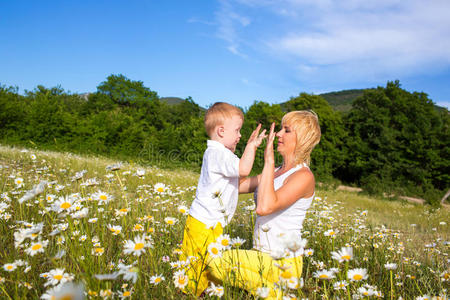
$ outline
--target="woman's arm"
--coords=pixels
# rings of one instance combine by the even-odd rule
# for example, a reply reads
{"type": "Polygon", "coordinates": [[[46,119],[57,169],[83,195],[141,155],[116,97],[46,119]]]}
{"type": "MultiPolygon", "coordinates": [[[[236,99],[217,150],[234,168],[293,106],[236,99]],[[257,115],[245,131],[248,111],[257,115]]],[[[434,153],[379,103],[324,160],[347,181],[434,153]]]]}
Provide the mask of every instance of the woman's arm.
{"type": "Polygon", "coordinates": [[[259,215],[268,215],[290,206],[298,199],[313,194],[315,184],[314,177],[310,170],[306,169],[302,169],[290,175],[286,180],[283,186],[275,192],[274,187],[274,160],[273,143],[275,135],[274,130],[274,124],[272,124],[268,138],[265,153],[265,163],[258,188],[258,192],[256,212],[259,215]]]}

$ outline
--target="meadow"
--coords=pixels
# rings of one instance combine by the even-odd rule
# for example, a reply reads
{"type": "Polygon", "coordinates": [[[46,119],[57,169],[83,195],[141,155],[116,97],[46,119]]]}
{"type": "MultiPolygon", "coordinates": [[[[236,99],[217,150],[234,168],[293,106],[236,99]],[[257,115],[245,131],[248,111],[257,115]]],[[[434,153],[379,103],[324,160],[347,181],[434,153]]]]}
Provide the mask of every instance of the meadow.
{"type": "MultiPolygon", "coordinates": [[[[1,188],[0,211],[0,298],[5,299],[112,299],[120,298],[141,299],[194,299],[180,290],[186,282],[182,271],[184,263],[178,259],[187,210],[195,195],[198,173],[182,169],[170,170],[111,160],[107,158],[23,149],[0,146],[0,184],[1,188]]],[[[302,278],[281,278],[279,286],[286,299],[357,299],[370,298],[393,299],[447,299],[450,277],[449,251],[450,241],[449,208],[439,208],[377,198],[321,186],[305,220],[302,237],[308,241],[302,248],[304,264],[302,278]]],[[[254,207],[251,195],[240,195],[237,213],[223,235],[232,247],[251,248],[254,207]]],[[[230,281],[217,285],[210,285],[203,298],[254,299],[253,294],[232,287],[230,281]]],[[[256,292],[263,299],[266,291],[262,288],[256,292]]]]}

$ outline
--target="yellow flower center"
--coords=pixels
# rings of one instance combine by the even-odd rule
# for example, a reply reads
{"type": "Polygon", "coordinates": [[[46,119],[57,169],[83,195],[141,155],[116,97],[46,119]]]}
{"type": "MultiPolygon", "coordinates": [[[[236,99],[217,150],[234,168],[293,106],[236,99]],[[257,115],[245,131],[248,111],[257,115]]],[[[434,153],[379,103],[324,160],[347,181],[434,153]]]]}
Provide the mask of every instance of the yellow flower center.
{"type": "Polygon", "coordinates": [[[346,260],[350,260],[351,259],[350,255],[344,255],[343,254],[342,259],[346,260]]]}
{"type": "Polygon", "coordinates": [[[66,294],[60,297],[59,298],[59,299],[64,300],[71,300],[75,299],[75,296],[72,294],[66,294]]]}
{"type": "Polygon", "coordinates": [[[358,274],[357,274],[353,276],[353,279],[357,281],[361,280],[363,277],[362,275],[358,274]]]}
{"type": "Polygon", "coordinates": [[[13,265],[9,265],[6,267],[8,270],[12,270],[13,269],[13,265]]]}
{"type": "Polygon", "coordinates": [[[155,283],[157,283],[161,282],[161,278],[157,277],[159,278],[157,278],[153,281],[155,281],[155,283]]]}
{"type": "Polygon", "coordinates": [[[95,247],[95,252],[98,253],[103,253],[104,251],[104,249],[100,247],[96,248],[95,247]]]}
{"type": "Polygon", "coordinates": [[[330,277],[326,274],[322,274],[318,277],[321,279],[326,279],[330,277]]]}
{"type": "Polygon", "coordinates": [[[184,214],[185,212],[186,214],[186,210],[184,209],[179,209],[179,212],[184,214]]]}
{"type": "Polygon", "coordinates": [[[42,245],[40,244],[36,244],[32,246],[32,250],[35,251],[36,251],[42,248],[42,245]]]}
{"type": "Polygon", "coordinates": [[[217,248],[212,248],[211,251],[214,255],[217,255],[219,252],[217,248]]]}
{"type": "Polygon", "coordinates": [[[225,239],[221,241],[221,244],[224,246],[228,246],[229,245],[229,241],[225,239]]]}
{"type": "Polygon", "coordinates": [[[127,212],[128,210],[125,208],[118,210],[123,213],[123,212],[127,212]]]}
{"type": "Polygon", "coordinates": [[[144,248],[144,243],[136,243],[134,249],[135,250],[139,250],[143,248],[144,248]]]}
{"type": "Polygon", "coordinates": [[[286,270],[284,271],[279,275],[284,279],[288,279],[292,277],[293,276],[292,273],[286,270]]]}
{"type": "Polygon", "coordinates": [[[137,230],[139,230],[143,228],[142,225],[138,224],[136,224],[134,228],[137,230]]]}
{"type": "Polygon", "coordinates": [[[157,187],[157,191],[161,193],[164,192],[164,188],[163,187],[159,187],[158,189],[157,187]]]}
{"type": "Polygon", "coordinates": [[[100,200],[105,201],[107,200],[107,196],[105,195],[100,195],[99,198],[100,200]]]}
{"type": "Polygon", "coordinates": [[[184,276],[182,276],[178,278],[178,282],[180,285],[184,285],[186,281],[186,277],[184,276]]]}
{"type": "Polygon", "coordinates": [[[53,278],[59,281],[60,280],[64,277],[60,274],[56,274],[58,275],[54,275],[53,278]]]}
{"type": "Polygon", "coordinates": [[[172,225],[174,224],[174,221],[172,220],[167,220],[167,224],[172,225]]]}
{"type": "Polygon", "coordinates": [[[62,203],[60,207],[63,209],[67,209],[71,207],[71,204],[69,202],[66,202],[62,203]]]}
{"type": "Polygon", "coordinates": [[[125,291],[123,294],[124,297],[129,297],[131,295],[130,291],[125,291]]]}

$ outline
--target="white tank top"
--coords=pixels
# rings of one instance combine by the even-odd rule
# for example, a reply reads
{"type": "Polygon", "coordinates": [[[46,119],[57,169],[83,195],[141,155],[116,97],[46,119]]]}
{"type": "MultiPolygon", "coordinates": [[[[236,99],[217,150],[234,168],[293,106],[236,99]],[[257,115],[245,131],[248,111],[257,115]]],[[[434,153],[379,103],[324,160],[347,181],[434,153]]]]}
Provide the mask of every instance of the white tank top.
{"type": "MultiPolygon", "coordinates": [[[[273,250],[280,248],[279,237],[285,234],[301,234],[302,225],[307,211],[311,204],[314,197],[314,193],[311,197],[298,199],[297,201],[287,208],[265,216],[258,216],[257,214],[255,225],[253,239],[253,248],[263,252],[269,253],[273,250]]],[[[287,177],[296,171],[304,167],[309,168],[305,163],[296,166],[285,173],[279,176],[274,179],[274,191],[279,190],[287,177]]],[[[257,197],[257,189],[254,194],[255,200],[257,197]]]]}

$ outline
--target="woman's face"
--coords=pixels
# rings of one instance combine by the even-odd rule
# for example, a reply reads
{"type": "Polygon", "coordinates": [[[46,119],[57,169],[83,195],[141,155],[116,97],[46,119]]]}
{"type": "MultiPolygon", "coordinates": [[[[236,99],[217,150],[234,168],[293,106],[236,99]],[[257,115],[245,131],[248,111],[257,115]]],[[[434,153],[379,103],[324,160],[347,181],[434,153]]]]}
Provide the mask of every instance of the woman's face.
{"type": "Polygon", "coordinates": [[[277,151],[281,154],[293,154],[295,150],[297,139],[296,134],[293,128],[290,124],[282,124],[282,129],[278,132],[277,132],[276,136],[278,139],[278,144],[277,151]]]}

